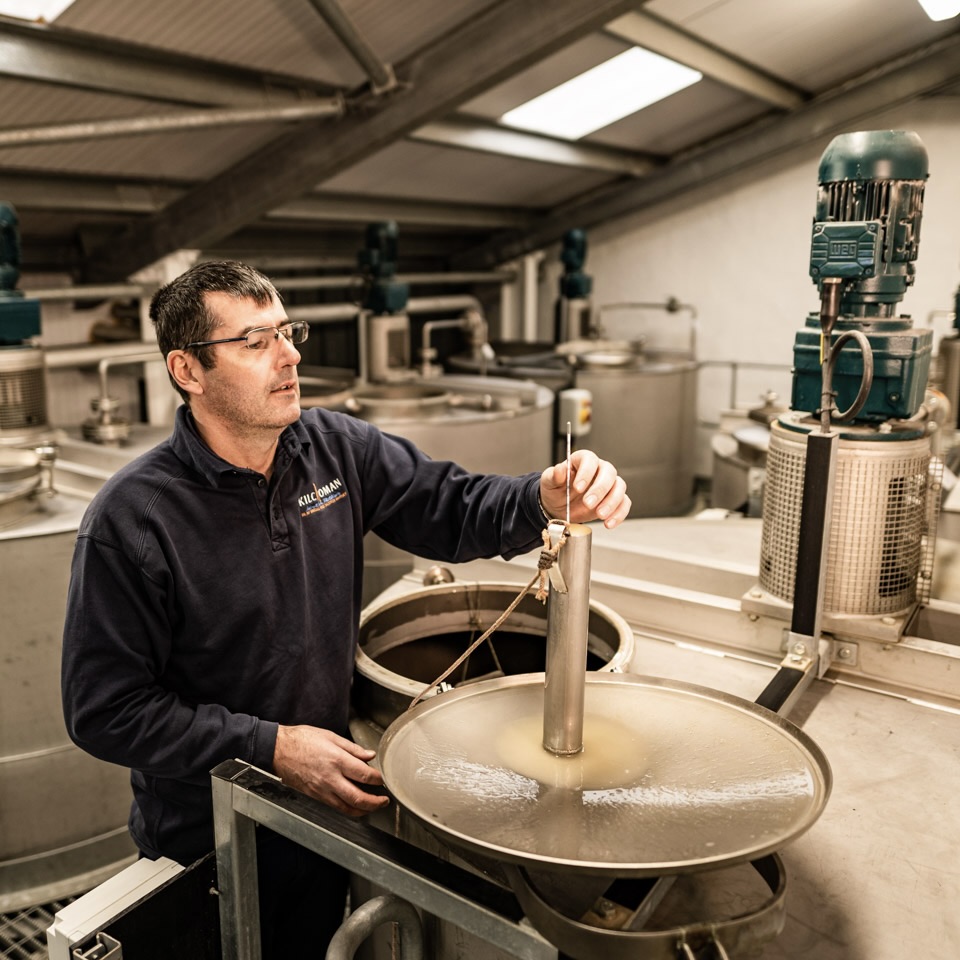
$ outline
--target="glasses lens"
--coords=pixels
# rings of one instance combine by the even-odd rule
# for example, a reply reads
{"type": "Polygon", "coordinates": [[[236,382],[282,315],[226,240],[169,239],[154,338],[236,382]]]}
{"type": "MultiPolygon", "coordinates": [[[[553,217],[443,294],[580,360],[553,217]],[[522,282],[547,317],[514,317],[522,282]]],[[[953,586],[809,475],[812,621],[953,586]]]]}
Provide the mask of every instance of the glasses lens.
{"type": "Polygon", "coordinates": [[[255,328],[247,333],[245,338],[247,347],[254,350],[262,350],[279,340],[281,334],[290,342],[296,344],[304,342],[307,338],[309,330],[309,326],[306,321],[295,321],[283,324],[278,327],[271,327],[255,328]]]}
{"type": "Polygon", "coordinates": [[[245,338],[247,348],[255,350],[263,350],[278,337],[275,328],[256,328],[248,332],[245,338]]]}

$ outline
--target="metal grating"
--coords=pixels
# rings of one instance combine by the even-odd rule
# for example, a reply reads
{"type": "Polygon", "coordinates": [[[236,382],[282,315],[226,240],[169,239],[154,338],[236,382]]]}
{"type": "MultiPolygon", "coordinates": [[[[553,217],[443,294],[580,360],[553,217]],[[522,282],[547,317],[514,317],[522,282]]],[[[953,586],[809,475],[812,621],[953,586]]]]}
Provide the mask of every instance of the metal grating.
{"type": "Polygon", "coordinates": [[[917,586],[917,602],[928,603],[931,597],[935,549],[942,497],[944,462],[940,456],[932,456],[930,460],[928,472],[928,485],[927,489],[925,527],[921,545],[921,555],[917,586]]]}
{"type": "Polygon", "coordinates": [[[47,422],[46,398],[44,372],[42,368],[8,371],[0,369],[0,437],[11,433],[15,435],[24,430],[45,427],[47,422]]]}
{"type": "Polygon", "coordinates": [[[763,519],[760,558],[760,584],[765,591],[788,602],[792,602],[796,573],[796,547],[799,533],[805,458],[784,444],[771,441],[768,451],[762,513],[763,519]]]}
{"type": "Polygon", "coordinates": [[[0,960],[45,960],[48,955],[46,941],[46,930],[53,923],[56,913],[72,902],[76,898],[67,898],[52,903],[31,907],[17,912],[6,914],[0,914],[0,960]]]}
{"type": "MultiPolygon", "coordinates": [[[[837,461],[823,603],[824,611],[852,615],[885,615],[899,612],[929,596],[930,574],[921,575],[921,570],[931,570],[935,531],[935,515],[931,526],[931,487],[929,442],[925,440],[874,442],[841,441],[837,461]]],[[[771,439],[766,482],[760,564],[761,588],[787,602],[793,602],[806,444],[780,430],[775,430],[771,439]]]]}
{"type": "Polygon", "coordinates": [[[928,456],[912,456],[903,458],[854,456],[838,460],[837,491],[839,503],[835,502],[829,545],[828,575],[824,601],[825,609],[850,614],[887,614],[902,610],[915,601],[921,542],[924,530],[928,456]]]}

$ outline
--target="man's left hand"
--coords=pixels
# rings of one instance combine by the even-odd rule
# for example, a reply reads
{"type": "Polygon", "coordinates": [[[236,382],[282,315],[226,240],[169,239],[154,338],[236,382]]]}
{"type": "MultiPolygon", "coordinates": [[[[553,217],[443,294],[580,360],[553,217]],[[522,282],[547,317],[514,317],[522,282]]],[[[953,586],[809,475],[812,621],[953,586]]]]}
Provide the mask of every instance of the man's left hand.
{"type": "MultiPolygon", "coordinates": [[[[614,528],[626,518],[631,508],[631,499],[626,495],[626,483],[618,474],[613,464],[600,458],[590,450],[579,450],[570,455],[570,522],[584,522],[600,519],[608,530],[614,528]]],[[[565,461],[543,470],[540,482],[541,502],[546,513],[553,518],[565,519],[567,510],[567,465],[565,461]]]]}

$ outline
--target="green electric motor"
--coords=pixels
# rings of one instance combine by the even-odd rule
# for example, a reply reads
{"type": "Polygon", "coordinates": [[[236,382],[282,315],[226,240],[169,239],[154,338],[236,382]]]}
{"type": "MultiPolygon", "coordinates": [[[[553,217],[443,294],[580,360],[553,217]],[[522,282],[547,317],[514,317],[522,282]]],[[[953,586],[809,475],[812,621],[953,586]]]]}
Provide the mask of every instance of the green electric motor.
{"type": "Polygon", "coordinates": [[[365,232],[365,248],[358,253],[358,265],[364,277],[365,289],[362,306],[376,315],[389,315],[402,313],[406,308],[409,297],[409,284],[395,280],[398,255],[398,226],[393,220],[368,225],[365,232]]]}
{"type": "MultiPolygon", "coordinates": [[[[928,155],[918,135],[908,131],[868,131],[839,135],[830,142],[820,161],[817,207],[812,230],[810,275],[821,292],[821,311],[809,313],[805,328],[797,333],[794,348],[794,372],[791,407],[795,410],[817,412],[821,404],[822,336],[834,340],[848,330],[860,330],[868,339],[873,356],[873,386],[853,422],[876,423],[894,419],[909,419],[923,403],[931,359],[932,331],[913,328],[911,318],[895,311],[913,279],[918,251],[924,190],[928,172],[928,155]]],[[[848,409],[859,391],[864,358],[854,343],[842,348],[833,373],[837,409],[848,409]]]]}
{"type": "Polygon", "coordinates": [[[0,346],[18,345],[41,333],[41,317],[39,300],[25,297],[23,293],[15,289],[20,275],[20,253],[19,222],[15,208],[7,202],[0,202],[0,346]]]}

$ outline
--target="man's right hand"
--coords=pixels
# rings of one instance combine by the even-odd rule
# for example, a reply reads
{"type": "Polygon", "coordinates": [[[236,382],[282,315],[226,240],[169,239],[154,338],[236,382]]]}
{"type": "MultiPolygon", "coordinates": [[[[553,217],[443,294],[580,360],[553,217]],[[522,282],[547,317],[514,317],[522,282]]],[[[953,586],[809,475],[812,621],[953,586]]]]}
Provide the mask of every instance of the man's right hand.
{"type": "Polygon", "coordinates": [[[350,816],[358,817],[386,806],[389,802],[388,797],[363,790],[363,786],[383,786],[380,772],[368,764],[377,754],[329,730],[305,725],[291,726],[279,725],[273,761],[274,772],[286,784],[350,816]]]}

